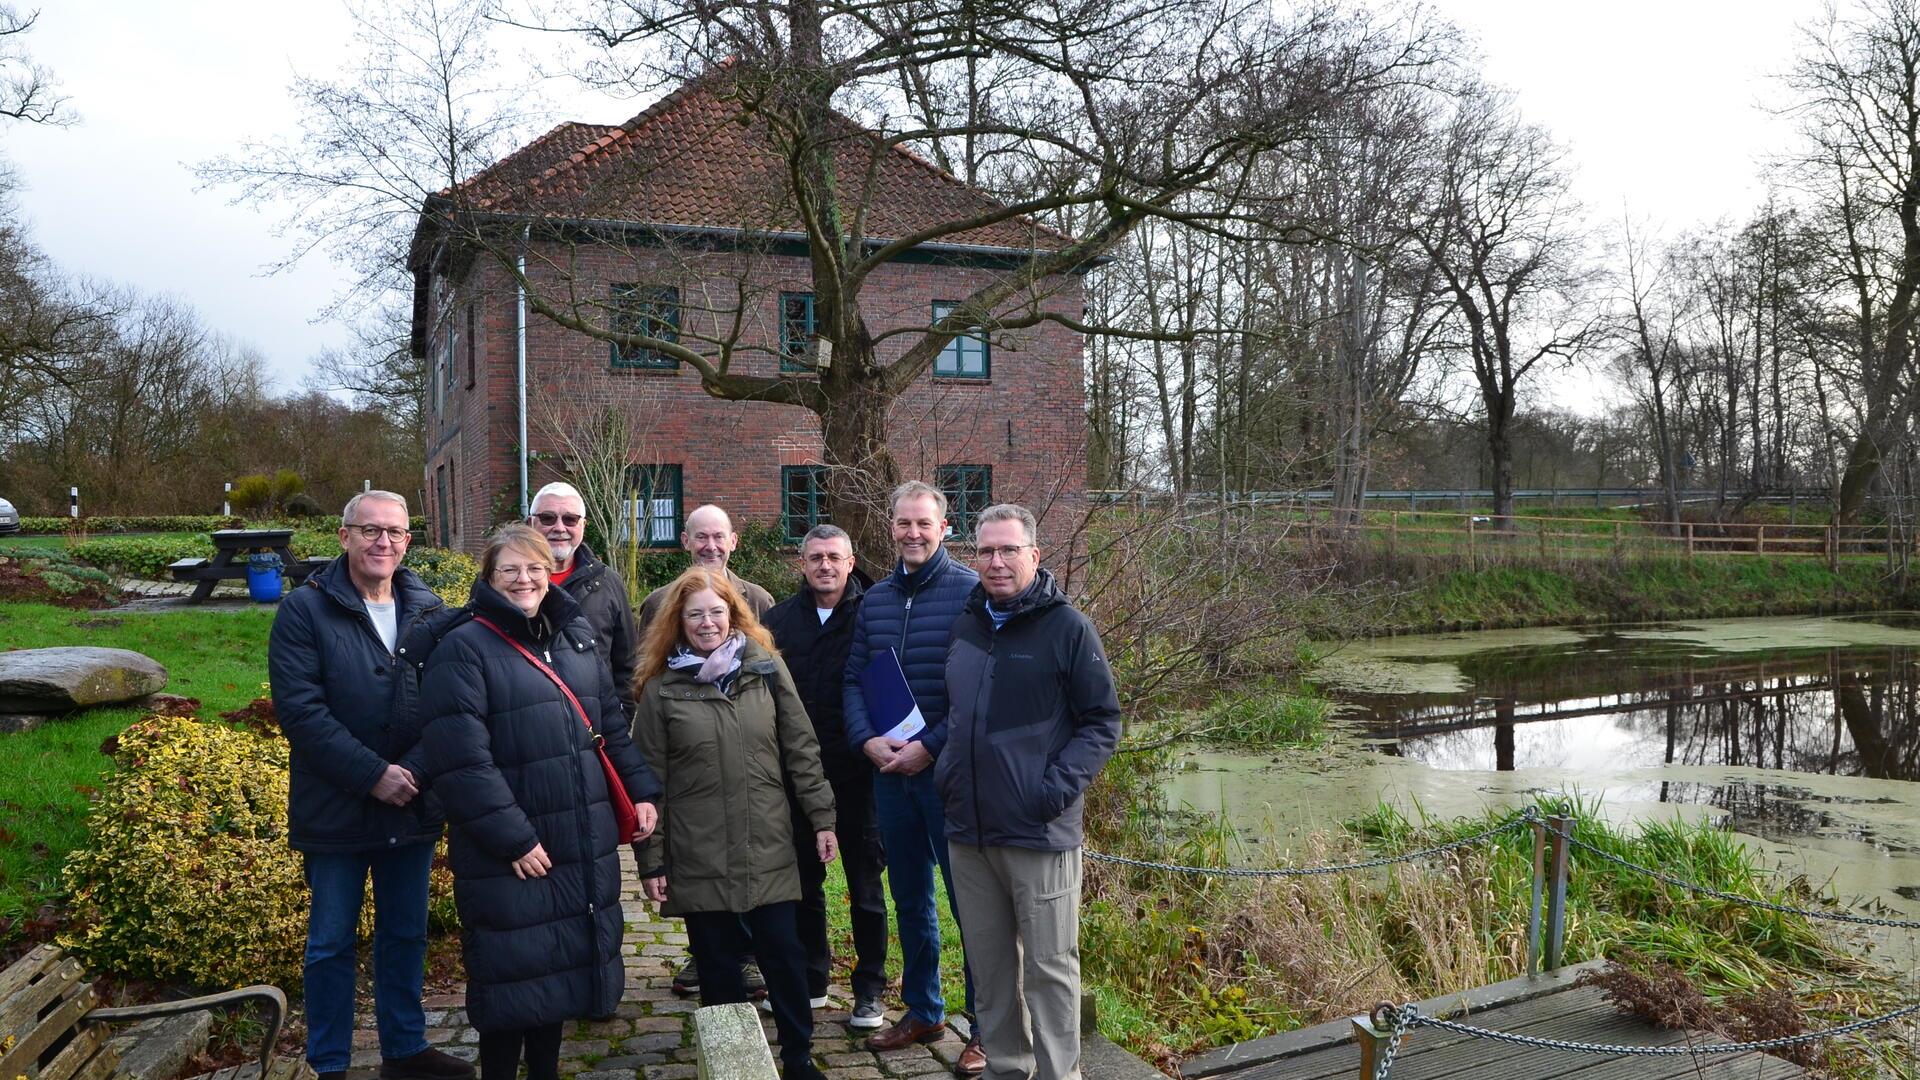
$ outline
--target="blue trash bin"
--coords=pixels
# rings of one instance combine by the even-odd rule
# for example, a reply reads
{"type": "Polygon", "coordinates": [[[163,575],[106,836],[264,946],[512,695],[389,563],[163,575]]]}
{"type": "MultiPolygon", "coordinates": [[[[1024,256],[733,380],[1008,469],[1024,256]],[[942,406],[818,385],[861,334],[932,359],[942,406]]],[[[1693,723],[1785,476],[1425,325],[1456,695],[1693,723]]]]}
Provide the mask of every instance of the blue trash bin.
{"type": "Polygon", "coordinates": [[[276,552],[250,554],[247,559],[247,581],[250,598],[257,602],[268,603],[277,602],[283,594],[283,561],[276,552]]]}

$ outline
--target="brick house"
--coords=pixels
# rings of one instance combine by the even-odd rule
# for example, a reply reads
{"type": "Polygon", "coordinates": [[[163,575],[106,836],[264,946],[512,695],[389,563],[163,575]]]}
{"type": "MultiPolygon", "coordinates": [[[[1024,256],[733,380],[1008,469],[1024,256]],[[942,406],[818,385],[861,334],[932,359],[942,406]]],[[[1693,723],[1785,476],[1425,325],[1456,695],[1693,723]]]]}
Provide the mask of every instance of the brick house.
{"type": "MultiPolygon", "coordinates": [[[[763,133],[743,123],[712,76],[681,87],[622,126],[564,123],[462,186],[464,213],[493,224],[455,236],[423,213],[411,256],[416,285],[411,348],[431,366],[424,491],[430,541],[472,552],[542,484],[566,472],[558,427],[616,406],[639,432],[630,446],[628,525],[650,546],[674,547],[683,513],[706,501],[726,507],[738,523],[778,524],[790,539],[826,518],[819,416],[792,404],[717,399],[703,390],[699,373],[669,356],[609,344],[532,311],[504,260],[521,260],[528,286],[593,326],[642,326],[704,353],[727,341],[732,373],[814,379],[813,284],[805,237],[784,203],[784,165],[763,133]],[[503,256],[477,250],[493,235],[503,256]],[[521,431],[525,423],[527,457],[522,491],[521,431]]],[[[994,501],[1018,501],[1057,521],[1084,506],[1085,434],[1080,334],[1044,320],[1029,328],[954,339],[888,412],[887,441],[904,476],[926,479],[948,492],[956,535],[970,534],[971,516],[994,501]]],[[[875,269],[859,295],[882,362],[902,356],[922,326],[1006,270],[1070,239],[1017,217],[923,244],[875,269]]],[[[841,176],[874,178],[866,231],[883,240],[996,209],[991,198],[904,149],[872,151],[872,135],[846,120],[841,176]]],[[[1079,276],[1051,277],[1021,301],[1078,319],[1083,309],[1079,276]]]]}

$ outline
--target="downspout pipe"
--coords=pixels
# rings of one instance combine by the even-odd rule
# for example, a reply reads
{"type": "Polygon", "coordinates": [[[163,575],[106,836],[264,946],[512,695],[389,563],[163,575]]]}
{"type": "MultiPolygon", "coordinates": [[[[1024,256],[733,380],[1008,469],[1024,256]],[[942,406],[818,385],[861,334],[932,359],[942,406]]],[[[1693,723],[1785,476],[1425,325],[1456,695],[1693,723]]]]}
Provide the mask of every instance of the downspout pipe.
{"type": "Polygon", "coordinates": [[[530,226],[523,229],[522,245],[517,260],[516,291],[516,364],[518,431],[519,517],[523,519],[528,515],[529,477],[527,381],[527,300],[525,280],[526,268],[526,249],[530,236],[530,226]]]}

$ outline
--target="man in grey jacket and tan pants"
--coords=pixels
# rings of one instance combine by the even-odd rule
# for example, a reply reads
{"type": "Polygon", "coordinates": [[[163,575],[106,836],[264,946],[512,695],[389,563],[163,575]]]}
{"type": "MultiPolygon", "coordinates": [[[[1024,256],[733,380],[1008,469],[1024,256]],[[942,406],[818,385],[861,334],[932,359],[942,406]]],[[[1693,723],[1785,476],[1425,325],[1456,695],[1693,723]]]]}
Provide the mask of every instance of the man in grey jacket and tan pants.
{"type": "Polygon", "coordinates": [[[1035,518],[1025,507],[999,504],[978,518],[976,567],[981,579],[955,624],[947,664],[949,742],[936,763],[963,939],[976,981],[975,1013],[989,1080],[1079,1080],[1079,935],[1083,792],[1110,757],[1120,734],[1120,713],[1111,672],[1092,622],[1074,608],[1039,562],[1035,518]]]}

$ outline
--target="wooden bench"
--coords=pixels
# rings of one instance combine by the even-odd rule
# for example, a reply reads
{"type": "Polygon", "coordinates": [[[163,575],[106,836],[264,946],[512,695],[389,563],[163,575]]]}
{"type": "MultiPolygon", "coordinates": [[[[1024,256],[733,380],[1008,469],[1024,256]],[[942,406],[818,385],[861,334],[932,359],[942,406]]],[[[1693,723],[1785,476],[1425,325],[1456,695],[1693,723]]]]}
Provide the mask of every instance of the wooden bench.
{"type": "Polygon", "coordinates": [[[41,945],[0,973],[0,1078],[34,1080],[106,1080],[123,1074],[119,1056],[110,1045],[105,1025],[205,1011],[253,1002],[262,1003],[266,1012],[266,1030],[257,1073],[266,1080],[308,1080],[314,1074],[303,1058],[275,1059],[273,1053],[288,1011],[284,994],[273,986],[259,985],[219,994],[133,1007],[102,1008],[79,962],[52,945],[41,945]]]}

